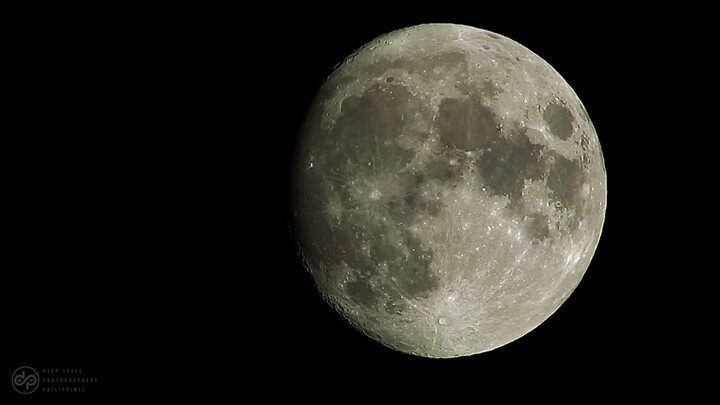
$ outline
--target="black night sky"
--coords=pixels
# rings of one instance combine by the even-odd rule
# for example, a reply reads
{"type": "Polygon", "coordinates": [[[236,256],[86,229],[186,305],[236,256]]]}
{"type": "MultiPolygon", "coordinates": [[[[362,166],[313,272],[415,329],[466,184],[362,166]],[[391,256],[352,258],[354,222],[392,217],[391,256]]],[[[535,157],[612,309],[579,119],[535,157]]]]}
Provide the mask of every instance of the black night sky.
{"type": "MultiPolygon", "coordinates": [[[[669,364],[681,358],[691,323],[673,297],[689,280],[671,276],[674,258],[683,255],[686,223],[673,216],[675,204],[665,196],[667,181],[657,175],[675,163],[659,156],[685,156],[689,149],[676,134],[676,110],[667,104],[680,90],[677,81],[659,81],[658,77],[678,77],[683,66],[667,54],[683,35],[668,31],[658,19],[624,10],[539,9],[453,10],[450,6],[411,12],[384,7],[363,10],[290,8],[279,5],[255,9],[15,10],[4,14],[6,32],[3,131],[3,313],[6,351],[2,361],[8,379],[19,366],[82,368],[100,380],[79,398],[161,398],[220,393],[241,399],[256,391],[267,398],[329,397],[331,392],[370,397],[385,390],[424,395],[423,390],[496,394],[502,384],[509,399],[534,384],[554,393],[572,385],[594,392],[615,392],[621,387],[642,391],[636,377],[651,375],[657,381],[679,374],[669,364]],[[321,298],[297,257],[289,229],[288,170],[295,137],[314,94],[334,66],[362,44],[391,30],[426,22],[452,22],[487,29],[514,39],[544,58],[569,82],[584,104],[596,128],[604,154],[608,178],[607,220],[594,260],[578,288],[551,318],[520,340],[485,354],[452,360],[422,359],[390,350],[351,329],[321,298]]],[[[9,383],[3,392],[18,399],[9,383]]],[[[55,393],[35,397],[55,401],[55,393]]]]}

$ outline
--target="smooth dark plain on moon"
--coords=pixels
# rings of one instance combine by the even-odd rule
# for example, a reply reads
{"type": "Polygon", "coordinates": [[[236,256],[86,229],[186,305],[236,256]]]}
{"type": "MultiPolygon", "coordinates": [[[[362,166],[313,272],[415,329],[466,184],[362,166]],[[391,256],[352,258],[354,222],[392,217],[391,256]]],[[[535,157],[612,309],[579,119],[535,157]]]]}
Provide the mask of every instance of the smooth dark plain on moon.
{"type": "Polygon", "coordinates": [[[486,352],[516,340],[537,327],[558,309],[578,284],[589,265],[601,235],[606,205],[606,173],[597,134],[583,105],[566,81],[544,60],[513,40],[481,29],[454,24],[431,24],[411,27],[386,34],[360,48],[328,77],[311,106],[295,151],[293,173],[293,230],[304,261],[325,299],[358,330],[390,348],[424,357],[457,357],[486,352]]]}

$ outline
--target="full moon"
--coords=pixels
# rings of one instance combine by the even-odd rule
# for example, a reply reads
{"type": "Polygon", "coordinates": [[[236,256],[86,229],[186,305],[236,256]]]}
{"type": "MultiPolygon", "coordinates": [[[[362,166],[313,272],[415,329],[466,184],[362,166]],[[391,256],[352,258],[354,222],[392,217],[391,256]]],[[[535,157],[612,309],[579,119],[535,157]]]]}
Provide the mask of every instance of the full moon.
{"type": "Polygon", "coordinates": [[[597,135],[585,108],[567,82],[544,60],[512,39],[485,30],[455,24],[428,24],[403,29],[383,35],[358,49],[327,78],[310,107],[294,152],[292,188],[293,231],[303,260],[323,296],[352,326],[390,348],[419,356],[441,358],[471,355],[493,350],[526,335],[553,314],[577,286],[590,263],[602,231],[606,205],[606,171],[597,135]]]}

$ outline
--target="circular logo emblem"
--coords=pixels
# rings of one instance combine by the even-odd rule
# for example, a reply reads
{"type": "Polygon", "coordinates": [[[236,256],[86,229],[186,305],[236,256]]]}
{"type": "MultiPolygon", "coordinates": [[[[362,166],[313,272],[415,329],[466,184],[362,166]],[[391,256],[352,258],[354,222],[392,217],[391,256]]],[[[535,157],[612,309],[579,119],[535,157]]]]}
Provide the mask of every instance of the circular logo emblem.
{"type": "Polygon", "coordinates": [[[12,384],[14,389],[21,394],[31,394],[39,387],[39,377],[37,372],[31,367],[24,366],[16,369],[12,376],[12,384]]]}

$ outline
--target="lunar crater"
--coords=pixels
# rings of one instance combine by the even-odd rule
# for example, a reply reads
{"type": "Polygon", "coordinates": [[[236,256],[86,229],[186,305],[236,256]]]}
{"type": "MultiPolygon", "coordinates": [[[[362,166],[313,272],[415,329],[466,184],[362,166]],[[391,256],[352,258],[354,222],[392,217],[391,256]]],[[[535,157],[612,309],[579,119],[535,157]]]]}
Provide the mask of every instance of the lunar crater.
{"type": "Polygon", "coordinates": [[[552,102],[546,108],[543,114],[543,117],[551,133],[562,140],[567,140],[573,135],[573,123],[574,119],[570,111],[560,103],[552,102]]]}

